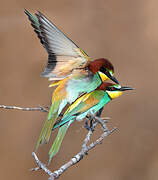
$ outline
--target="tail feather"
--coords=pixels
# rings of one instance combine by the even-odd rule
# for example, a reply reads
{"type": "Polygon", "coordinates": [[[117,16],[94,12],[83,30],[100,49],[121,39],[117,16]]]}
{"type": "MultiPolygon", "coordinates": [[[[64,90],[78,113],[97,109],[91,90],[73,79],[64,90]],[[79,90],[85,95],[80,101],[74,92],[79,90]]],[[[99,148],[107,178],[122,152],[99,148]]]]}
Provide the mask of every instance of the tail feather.
{"type": "Polygon", "coordinates": [[[46,142],[50,142],[49,141],[52,131],[52,129],[55,123],[58,116],[58,115],[57,111],[53,116],[53,117],[48,127],[47,132],[45,138],[46,142]]]}
{"type": "Polygon", "coordinates": [[[68,119],[63,120],[63,119],[60,121],[54,124],[53,128],[52,129],[52,130],[56,130],[55,129],[60,127],[67,123],[68,122],[73,119],[75,119],[75,116],[72,116],[68,119]]]}
{"type": "Polygon", "coordinates": [[[39,137],[35,148],[35,150],[36,152],[40,145],[42,145],[46,140],[46,143],[48,143],[51,135],[52,129],[55,123],[58,116],[58,112],[53,113],[53,108],[54,106],[52,105],[49,111],[48,117],[47,118],[44,124],[39,137]]]}
{"type": "Polygon", "coordinates": [[[69,122],[65,124],[61,127],[59,128],[58,133],[54,142],[49,152],[49,160],[48,165],[51,161],[53,156],[55,156],[58,152],[59,150],[64,137],[69,127],[74,120],[70,120],[69,122]]]}

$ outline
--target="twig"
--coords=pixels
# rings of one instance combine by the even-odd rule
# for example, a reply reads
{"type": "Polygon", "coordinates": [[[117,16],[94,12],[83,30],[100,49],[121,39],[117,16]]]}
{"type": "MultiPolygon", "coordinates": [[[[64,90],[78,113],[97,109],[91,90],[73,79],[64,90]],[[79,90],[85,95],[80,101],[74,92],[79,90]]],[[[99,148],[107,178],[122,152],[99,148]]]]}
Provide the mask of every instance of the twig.
{"type": "Polygon", "coordinates": [[[52,172],[47,168],[45,164],[44,164],[40,161],[34,151],[32,154],[32,155],[36,162],[38,166],[37,168],[32,168],[31,171],[36,171],[40,169],[42,169],[50,176],[52,176],[52,172]]]}
{"type": "Polygon", "coordinates": [[[89,130],[83,142],[82,146],[82,150],[85,151],[87,150],[87,145],[90,140],[91,135],[93,134],[93,130],[94,130],[98,122],[95,121],[92,125],[91,129],[89,130]]]}
{"type": "MultiPolygon", "coordinates": [[[[74,165],[78,163],[90,150],[96,147],[96,145],[97,145],[101,144],[104,139],[109,135],[113,133],[117,128],[113,128],[112,130],[108,130],[108,129],[106,126],[105,128],[106,124],[103,129],[103,131],[104,131],[98,139],[87,146],[87,145],[90,140],[90,138],[94,131],[89,130],[83,142],[82,147],[80,152],[78,153],[66,163],[63,165],[57,170],[53,172],[52,172],[47,168],[45,164],[44,164],[39,160],[37,156],[34,152],[32,153],[33,157],[35,160],[38,166],[37,168],[31,169],[32,170],[36,171],[40,169],[41,169],[46,172],[49,176],[49,180],[53,180],[58,178],[61,175],[69,168],[74,165]]],[[[99,122],[95,121],[92,126],[93,126],[94,129],[98,123],[99,122]]],[[[101,120],[100,117],[99,119],[101,120]]]]}
{"type": "Polygon", "coordinates": [[[95,119],[97,123],[98,121],[99,125],[100,123],[103,129],[103,131],[108,131],[108,129],[106,125],[107,121],[108,122],[107,118],[100,118],[96,116],[93,116],[93,119],[95,119]]]}
{"type": "Polygon", "coordinates": [[[0,105],[0,108],[7,109],[21,110],[24,111],[35,111],[48,112],[48,111],[49,110],[44,107],[39,105],[39,107],[33,107],[35,108],[30,107],[32,108],[24,107],[10,106],[0,105]]]}
{"type": "MultiPolygon", "coordinates": [[[[86,117],[89,119],[93,119],[94,121],[92,124],[91,130],[90,128],[84,140],[83,141],[81,151],[78,153],[66,163],[63,165],[57,170],[53,172],[49,170],[45,164],[40,161],[34,151],[32,154],[32,155],[38,167],[30,169],[32,170],[30,171],[36,171],[42,169],[45,173],[49,175],[49,180],[54,180],[58,178],[61,175],[69,168],[73,165],[77,164],[85,155],[87,155],[90,150],[96,147],[96,145],[97,145],[101,144],[104,139],[109,135],[113,133],[117,128],[113,128],[112,130],[109,130],[106,124],[107,123],[109,118],[100,118],[96,116],[90,116],[86,117]],[[89,145],[87,147],[88,142],[89,142],[92,135],[97,124],[99,124],[102,126],[103,132],[98,139],[93,142],[89,145]]],[[[34,108],[11,106],[0,105],[0,108],[7,109],[12,109],[26,111],[33,111],[48,112],[48,109],[39,105],[39,107],[34,107],[34,108]]]]}

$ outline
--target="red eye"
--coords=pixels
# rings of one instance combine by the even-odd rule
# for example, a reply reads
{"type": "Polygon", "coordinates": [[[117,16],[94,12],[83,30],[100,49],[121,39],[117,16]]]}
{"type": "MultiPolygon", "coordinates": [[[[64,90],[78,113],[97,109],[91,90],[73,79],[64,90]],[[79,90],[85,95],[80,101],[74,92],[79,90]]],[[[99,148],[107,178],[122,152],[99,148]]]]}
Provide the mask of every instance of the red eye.
{"type": "Polygon", "coordinates": [[[112,86],[111,90],[115,90],[114,86],[113,88],[112,86]]]}

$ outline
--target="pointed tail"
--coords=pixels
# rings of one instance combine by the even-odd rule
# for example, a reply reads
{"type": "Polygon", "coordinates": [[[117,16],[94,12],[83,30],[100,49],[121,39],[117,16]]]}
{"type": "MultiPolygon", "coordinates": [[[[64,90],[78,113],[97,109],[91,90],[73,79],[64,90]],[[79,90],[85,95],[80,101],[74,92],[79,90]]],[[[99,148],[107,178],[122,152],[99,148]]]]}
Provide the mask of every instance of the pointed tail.
{"type": "Polygon", "coordinates": [[[68,119],[63,120],[63,119],[60,121],[55,123],[52,129],[52,131],[56,129],[57,128],[61,127],[62,126],[68,122],[72,119],[76,118],[74,117],[76,116],[72,116],[70,120],[70,118],[68,119]]]}
{"type": "Polygon", "coordinates": [[[35,151],[37,151],[38,147],[44,143],[45,140],[47,144],[48,143],[51,135],[52,129],[55,123],[58,116],[58,111],[52,112],[54,111],[54,107],[53,104],[50,108],[48,116],[44,124],[39,137],[35,148],[35,151]]]}
{"type": "Polygon", "coordinates": [[[48,165],[51,161],[53,156],[55,156],[58,152],[59,150],[64,137],[69,127],[74,120],[75,119],[71,120],[59,128],[58,133],[54,142],[49,152],[49,160],[48,165]]]}

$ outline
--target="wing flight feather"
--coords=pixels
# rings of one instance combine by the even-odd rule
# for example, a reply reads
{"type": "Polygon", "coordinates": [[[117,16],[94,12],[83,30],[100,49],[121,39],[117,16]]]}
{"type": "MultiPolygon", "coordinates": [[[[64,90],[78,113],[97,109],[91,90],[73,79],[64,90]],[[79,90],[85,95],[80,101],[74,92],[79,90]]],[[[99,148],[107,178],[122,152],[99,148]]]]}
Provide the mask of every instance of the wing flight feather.
{"type": "Polygon", "coordinates": [[[88,63],[90,59],[90,57],[82,50],[69,38],[61,31],[49,20],[41,13],[39,12],[35,14],[35,16],[30,13],[26,10],[25,11],[25,12],[31,22],[31,24],[38,36],[40,40],[40,41],[48,53],[48,61],[45,69],[43,73],[42,74],[43,77],[47,77],[52,80],[60,80],[72,74],[73,70],[79,68],[84,68],[88,63]]]}

